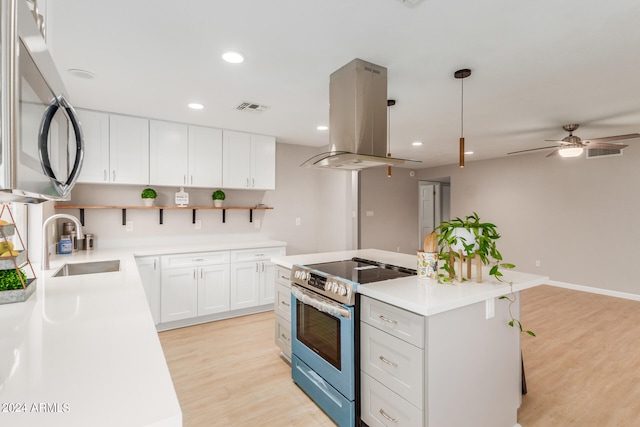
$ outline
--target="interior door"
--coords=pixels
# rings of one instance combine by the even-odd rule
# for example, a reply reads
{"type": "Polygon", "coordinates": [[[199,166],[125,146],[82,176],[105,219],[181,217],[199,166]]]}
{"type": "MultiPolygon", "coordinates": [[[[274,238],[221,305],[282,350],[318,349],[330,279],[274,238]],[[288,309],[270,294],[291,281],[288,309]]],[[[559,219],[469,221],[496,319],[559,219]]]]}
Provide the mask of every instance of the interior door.
{"type": "Polygon", "coordinates": [[[439,197],[440,193],[440,183],[434,182],[422,182],[421,180],[419,187],[419,224],[420,230],[418,246],[419,248],[423,247],[424,236],[434,231],[436,226],[441,222],[439,197]]]}

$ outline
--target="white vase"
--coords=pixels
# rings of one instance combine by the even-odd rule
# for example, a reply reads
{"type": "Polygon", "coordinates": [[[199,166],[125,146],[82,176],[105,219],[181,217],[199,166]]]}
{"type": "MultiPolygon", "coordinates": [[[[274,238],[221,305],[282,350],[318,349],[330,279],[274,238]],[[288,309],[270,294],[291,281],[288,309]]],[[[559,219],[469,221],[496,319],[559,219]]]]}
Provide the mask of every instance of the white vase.
{"type": "Polygon", "coordinates": [[[155,201],[155,199],[151,198],[144,198],[143,200],[144,206],[153,206],[155,201]]]}
{"type": "Polygon", "coordinates": [[[464,245],[468,245],[472,244],[474,245],[471,252],[476,251],[478,247],[477,243],[475,239],[475,235],[470,231],[463,228],[455,228],[452,234],[456,236],[459,242],[450,247],[452,251],[457,252],[462,250],[464,254],[468,254],[466,253],[464,245]]]}
{"type": "Polygon", "coordinates": [[[217,200],[213,200],[215,208],[216,207],[222,207],[223,205],[224,200],[223,200],[215,199],[217,200]]]}

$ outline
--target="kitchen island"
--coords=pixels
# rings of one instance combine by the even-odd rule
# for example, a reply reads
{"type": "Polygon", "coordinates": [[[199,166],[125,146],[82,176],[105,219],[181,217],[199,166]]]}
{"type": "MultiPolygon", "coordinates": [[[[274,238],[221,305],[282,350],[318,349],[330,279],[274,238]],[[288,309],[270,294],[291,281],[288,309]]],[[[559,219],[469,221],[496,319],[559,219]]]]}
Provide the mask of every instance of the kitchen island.
{"type": "MultiPolygon", "coordinates": [[[[485,271],[483,284],[472,281],[450,284],[440,284],[433,280],[408,277],[359,285],[360,338],[359,347],[361,420],[371,427],[384,425],[446,427],[464,426],[485,427],[517,427],[517,411],[521,401],[521,378],[520,331],[507,325],[510,319],[509,308],[514,317],[519,317],[519,291],[545,283],[547,277],[505,270],[505,280],[513,282],[513,287],[497,281],[485,271]],[[513,305],[498,297],[512,293],[517,299],[513,305]]],[[[355,257],[416,269],[416,256],[371,249],[360,250],[282,257],[271,260],[283,268],[290,268],[295,264],[314,264],[348,259],[355,257]]]]}

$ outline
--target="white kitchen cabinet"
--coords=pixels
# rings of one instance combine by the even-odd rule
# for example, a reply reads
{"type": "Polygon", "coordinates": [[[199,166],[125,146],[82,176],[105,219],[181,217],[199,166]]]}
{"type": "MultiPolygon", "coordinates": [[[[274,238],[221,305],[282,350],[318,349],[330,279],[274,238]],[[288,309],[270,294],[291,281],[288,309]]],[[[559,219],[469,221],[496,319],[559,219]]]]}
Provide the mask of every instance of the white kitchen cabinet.
{"type": "Polygon", "coordinates": [[[156,326],[160,321],[160,317],[161,285],[160,258],[156,256],[151,256],[147,257],[137,257],[136,260],[138,271],[140,275],[153,319],[156,326]]]}
{"type": "Polygon", "coordinates": [[[221,251],[220,252],[196,253],[162,256],[162,278],[161,323],[170,322],[227,311],[229,307],[229,251],[221,251]]]}
{"type": "Polygon", "coordinates": [[[78,180],[79,183],[106,183],[110,182],[109,144],[109,114],[90,110],[76,109],[80,122],[84,138],[84,152],[83,165],[78,180]]]}
{"type": "Polygon", "coordinates": [[[218,129],[198,126],[189,126],[189,181],[188,185],[196,187],[209,187],[214,188],[223,186],[222,178],[223,166],[222,130],[218,129]]]}
{"type": "Polygon", "coordinates": [[[275,190],[275,162],[276,146],[275,137],[224,130],[223,135],[223,187],[230,188],[265,190],[275,190]]]}
{"type": "Polygon", "coordinates": [[[149,139],[150,143],[149,152],[149,181],[151,185],[182,186],[186,186],[188,181],[188,126],[184,124],[152,120],[149,123],[149,139]]]}
{"type": "Polygon", "coordinates": [[[133,184],[148,185],[149,181],[149,120],[143,118],[111,114],[109,114],[109,156],[110,170],[108,182],[118,184],[133,184]]]}
{"type": "Polygon", "coordinates": [[[78,109],[78,114],[83,131],[85,146],[83,165],[78,182],[83,183],[102,183],[147,185],[149,181],[149,121],[142,118],[118,115],[95,111],[78,109]]]}
{"type": "Polygon", "coordinates": [[[276,266],[269,259],[274,256],[282,256],[285,252],[285,248],[262,248],[258,249],[231,251],[231,299],[230,308],[233,310],[274,303],[274,292],[276,276],[276,266]]]}
{"type": "Polygon", "coordinates": [[[290,362],[291,358],[291,285],[290,278],[291,270],[277,264],[276,271],[275,296],[274,301],[275,323],[275,343],[280,347],[282,356],[290,362]]]}
{"type": "Polygon", "coordinates": [[[150,120],[150,184],[156,185],[200,187],[222,187],[222,130],[218,129],[176,123],[150,120]]]}

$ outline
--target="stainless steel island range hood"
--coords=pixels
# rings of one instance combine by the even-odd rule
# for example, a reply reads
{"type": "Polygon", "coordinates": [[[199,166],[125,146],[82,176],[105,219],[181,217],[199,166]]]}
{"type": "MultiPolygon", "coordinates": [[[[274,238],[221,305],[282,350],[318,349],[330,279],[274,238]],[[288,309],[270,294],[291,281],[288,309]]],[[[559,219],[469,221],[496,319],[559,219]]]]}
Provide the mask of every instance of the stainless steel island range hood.
{"type": "Polygon", "coordinates": [[[387,165],[396,166],[410,160],[387,157],[387,69],[359,59],[355,59],[331,74],[330,79],[330,140],[329,151],[313,157],[302,164],[303,167],[332,168],[347,170],[359,170],[364,168],[387,165]]]}

